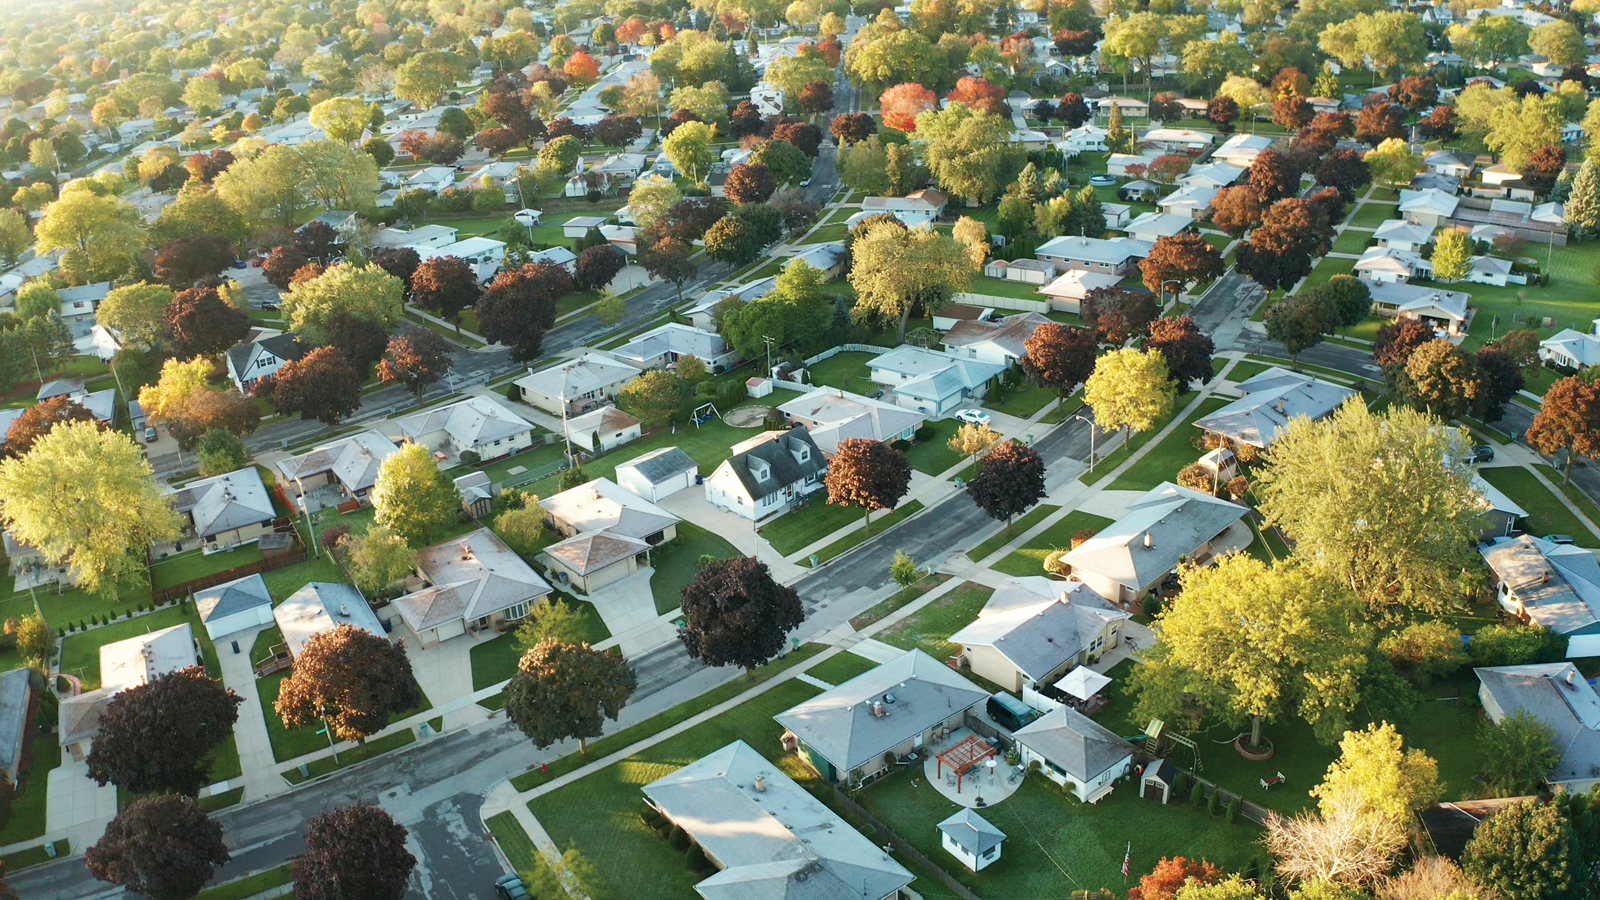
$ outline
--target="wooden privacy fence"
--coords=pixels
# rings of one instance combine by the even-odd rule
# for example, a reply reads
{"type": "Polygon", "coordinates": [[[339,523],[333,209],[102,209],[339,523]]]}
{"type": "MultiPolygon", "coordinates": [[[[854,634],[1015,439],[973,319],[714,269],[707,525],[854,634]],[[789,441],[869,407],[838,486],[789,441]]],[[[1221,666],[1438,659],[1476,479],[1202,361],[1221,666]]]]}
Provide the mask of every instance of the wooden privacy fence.
{"type": "Polygon", "coordinates": [[[958,897],[964,900],[980,900],[979,897],[914,847],[885,824],[838,788],[832,787],[835,801],[853,815],[874,828],[900,853],[934,877],[958,897]]]}

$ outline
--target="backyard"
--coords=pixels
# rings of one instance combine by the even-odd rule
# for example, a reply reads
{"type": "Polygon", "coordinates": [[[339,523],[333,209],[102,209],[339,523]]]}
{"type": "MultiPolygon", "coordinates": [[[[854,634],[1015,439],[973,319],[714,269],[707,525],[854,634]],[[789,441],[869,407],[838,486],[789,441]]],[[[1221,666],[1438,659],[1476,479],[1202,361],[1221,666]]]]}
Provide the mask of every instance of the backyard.
{"type": "Polygon", "coordinates": [[[867,363],[878,354],[855,351],[843,351],[830,358],[810,365],[808,369],[810,383],[832,387],[855,393],[869,396],[879,388],[869,378],[870,372],[867,363]]]}

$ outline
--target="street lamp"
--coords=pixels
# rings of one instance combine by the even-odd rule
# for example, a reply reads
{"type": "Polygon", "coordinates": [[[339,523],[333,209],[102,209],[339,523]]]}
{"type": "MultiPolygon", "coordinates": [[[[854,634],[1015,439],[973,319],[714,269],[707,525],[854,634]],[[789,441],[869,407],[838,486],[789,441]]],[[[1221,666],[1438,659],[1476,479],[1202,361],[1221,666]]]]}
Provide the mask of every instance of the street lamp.
{"type": "Polygon", "coordinates": [[[1096,437],[1097,427],[1093,419],[1081,413],[1075,413],[1070,418],[1077,419],[1083,421],[1090,426],[1091,446],[1091,454],[1089,460],[1089,473],[1093,473],[1096,460],[1096,437]]]}
{"type": "Polygon", "coordinates": [[[1174,301],[1181,301],[1182,286],[1186,283],[1180,279],[1162,279],[1160,286],[1162,299],[1164,304],[1166,287],[1169,283],[1177,285],[1178,289],[1174,291],[1174,301]]]}

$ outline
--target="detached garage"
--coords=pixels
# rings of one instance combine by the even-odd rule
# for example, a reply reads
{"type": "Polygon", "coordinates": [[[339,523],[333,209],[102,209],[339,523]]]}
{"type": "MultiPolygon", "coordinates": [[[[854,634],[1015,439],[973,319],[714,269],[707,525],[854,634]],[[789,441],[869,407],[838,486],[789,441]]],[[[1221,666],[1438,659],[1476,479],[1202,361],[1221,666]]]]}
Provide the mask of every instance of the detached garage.
{"type": "Polygon", "coordinates": [[[194,598],[200,618],[209,636],[214,640],[252,628],[273,624],[272,597],[261,575],[253,574],[242,578],[196,592],[194,598]]]}
{"type": "Polygon", "coordinates": [[[698,473],[697,462],[681,449],[670,447],[653,451],[616,467],[615,476],[619,485],[645,500],[657,502],[692,485],[698,473]]]}

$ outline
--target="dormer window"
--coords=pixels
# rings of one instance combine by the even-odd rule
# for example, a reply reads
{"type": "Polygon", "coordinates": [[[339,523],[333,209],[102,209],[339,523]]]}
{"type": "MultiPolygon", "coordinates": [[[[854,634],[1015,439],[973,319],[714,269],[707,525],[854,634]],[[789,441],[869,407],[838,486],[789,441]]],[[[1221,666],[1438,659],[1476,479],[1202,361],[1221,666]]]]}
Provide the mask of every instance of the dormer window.
{"type": "Polygon", "coordinates": [[[770,467],[765,461],[753,457],[750,462],[750,470],[758,481],[766,481],[770,479],[770,467]]]}
{"type": "Polygon", "coordinates": [[[803,445],[799,445],[793,450],[793,454],[799,463],[805,463],[809,461],[810,457],[809,447],[803,445]]]}

